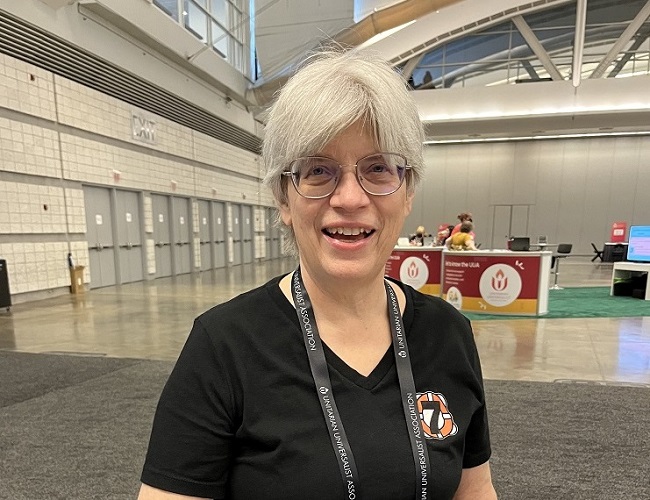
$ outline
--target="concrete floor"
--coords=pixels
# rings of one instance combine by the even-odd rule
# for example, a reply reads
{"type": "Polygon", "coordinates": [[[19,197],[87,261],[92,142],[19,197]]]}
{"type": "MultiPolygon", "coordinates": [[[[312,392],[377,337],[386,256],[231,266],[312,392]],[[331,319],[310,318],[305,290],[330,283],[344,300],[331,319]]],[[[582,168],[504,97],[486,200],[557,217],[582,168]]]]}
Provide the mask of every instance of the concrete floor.
{"type": "MultiPolygon", "coordinates": [[[[285,259],[201,273],[88,291],[82,295],[69,295],[12,306],[11,313],[0,313],[0,349],[30,352],[75,354],[172,360],[176,358],[191,327],[193,318],[210,307],[294,268],[293,260],[285,259]]],[[[617,383],[650,385],[650,317],[629,318],[489,320],[473,322],[477,344],[481,355],[484,377],[490,379],[548,381],[563,380],[584,380],[617,383]]],[[[609,286],[612,264],[596,264],[577,258],[562,263],[559,281],[562,286],[609,286]]]]}

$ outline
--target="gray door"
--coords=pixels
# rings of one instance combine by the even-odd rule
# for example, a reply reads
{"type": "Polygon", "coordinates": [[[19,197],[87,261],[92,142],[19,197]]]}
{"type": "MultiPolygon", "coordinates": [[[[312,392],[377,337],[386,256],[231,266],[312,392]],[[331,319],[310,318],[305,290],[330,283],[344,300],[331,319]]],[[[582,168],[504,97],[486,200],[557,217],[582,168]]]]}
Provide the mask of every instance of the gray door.
{"type": "Polygon", "coordinates": [[[264,235],[265,245],[265,260],[270,260],[272,257],[272,228],[273,220],[272,218],[273,212],[271,208],[264,209],[265,225],[264,235]]]}
{"type": "Polygon", "coordinates": [[[491,241],[491,248],[497,249],[502,248],[506,248],[508,239],[512,237],[523,237],[528,236],[528,229],[530,205],[506,204],[501,205],[493,205],[493,217],[491,241]]]}
{"type": "Polygon", "coordinates": [[[226,237],[225,214],[225,204],[222,202],[212,202],[212,223],[215,252],[215,268],[221,268],[226,266],[227,257],[226,237]]]}
{"type": "Polygon", "coordinates": [[[115,252],[113,234],[113,226],[111,214],[110,189],[84,186],[84,192],[87,232],[87,239],[89,251],[90,287],[95,288],[116,285],[115,258],[115,252]]]}
{"type": "Polygon", "coordinates": [[[242,241],[241,206],[237,204],[231,204],[232,222],[233,253],[233,265],[237,265],[242,263],[242,241]]]}
{"type": "Polygon", "coordinates": [[[242,235],[243,263],[252,263],[254,256],[254,227],[252,217],[252,207],[248,205],[242,205],[242,222],[241,220],[242,235]]]}
{"type": "Polygon", "coordinates": [[[170,226],[171,221],[169,199],[167,195],[151,195],[152,201],[153,225],[153,235],[155,246],[156,276],[160,277],[172,276],[172,246],[170,226]]]}
{"type": "Polygon", "coordinates": [[[139,196],[136,192],[118,190],[116,192],[116,220],[119,266],[120,272],[120,283],[126,283],[138,281],[142,281],[144,276],[143,267],[143,251],[141,233],[141,222],[139,196]]]}
{"type": "MultiPolygon", "coordinates": [[[[271,247],[271,257],[275,259],[281,256],[281,229],[274,224],[272,224],[271,233],[271,240],[272,238],[271,247]]],[[[272,220],[275,216],[275,209],[271,209],[272,213],[272,220]]]]}
{"type": "Polygon", "coordinates": [[[212,257],[213,253],[211,232],[210,215],[210,202],[205,200],[198,200],[199,216],[199,238],[200,240],[201,270],[209,270],[213,268],[213,261],[212,257]]]}
{"type": "Polygon", "coordinates": [[[174,257],[174,270],[175,274],[186,274],[191,272],[191,237],[189,201],[187,198],[173,197],[172,201],[174,218],[172,228],[174,247],[173,255],[174,257]]]}

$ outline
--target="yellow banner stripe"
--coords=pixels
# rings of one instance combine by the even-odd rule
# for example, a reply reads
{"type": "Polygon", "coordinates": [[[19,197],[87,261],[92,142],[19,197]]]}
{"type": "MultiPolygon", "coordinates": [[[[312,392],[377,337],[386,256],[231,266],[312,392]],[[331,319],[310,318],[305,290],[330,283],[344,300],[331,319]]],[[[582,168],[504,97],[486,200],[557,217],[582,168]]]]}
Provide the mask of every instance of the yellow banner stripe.
{"type": "MultiPolygon", "coordinates": [[[[488,304],[483,298],[467,297],[463,297],[461,307],[461,311],[478,313],[501,314],[512,314],[533,315],[537,315],[538,299],[518,299],[507,305],[499,307],[488,304]]],[[[446,294],[444,294],[443,299],[446,299],[446,294]]]]}

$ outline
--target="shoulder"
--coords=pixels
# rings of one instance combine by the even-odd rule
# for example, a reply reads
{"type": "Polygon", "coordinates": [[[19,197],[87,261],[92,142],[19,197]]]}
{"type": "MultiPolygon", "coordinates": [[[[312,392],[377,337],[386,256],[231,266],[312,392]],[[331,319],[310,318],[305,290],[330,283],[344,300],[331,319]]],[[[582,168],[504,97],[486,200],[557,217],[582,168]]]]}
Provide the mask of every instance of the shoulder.
{"type": "Polygon", "coordinates": [[[444,322],[458,328],[465,330],[471,330],[470,323],[467,318],[448,302],[439,297],[428,295],[418,291],[405,284],[405,292],[407,295],[407,305],[410,298],[415,314],[415,319],[435,319],[440,322],[444,322]]]}
{"type": "Polygon", "coordinates": [[[196,321],[212,338],[217,334],[221,337],[231,336],[236,333],[255,331],[259,328],[263,328],[275,320],[278,315],[282,317],[286,316],[286,308],[290,306],[279,289],[280,276],[273,279],[261,286],[241,294],[224,303],[218,304],[197,317],[196,321]]]}
{"type": "Polygon", "coordinates": [[[407,300],[407,304],[404,319],[409,338],[420,347],[424,349],[430,348],[440,352],[453,353],[464,353],[463,356],[473,357],[476,347],[471,324],[468,318],[447,302],[441,298],[424,294],[407,285],[403,285],[407,300]]]}
{"type": "Polygon", "coordinates": [[[471,334],[471,328],[470,321],[449,303],[439,297],[433,296],[417,291],[411,286],[398,281],[394,281],[402,288],[406,297],[406,301],[405,320],[414,327],[420,327],[428,323],[430,327],[437,326],[444,326],[445,330],[456,330],[471,334]]]}

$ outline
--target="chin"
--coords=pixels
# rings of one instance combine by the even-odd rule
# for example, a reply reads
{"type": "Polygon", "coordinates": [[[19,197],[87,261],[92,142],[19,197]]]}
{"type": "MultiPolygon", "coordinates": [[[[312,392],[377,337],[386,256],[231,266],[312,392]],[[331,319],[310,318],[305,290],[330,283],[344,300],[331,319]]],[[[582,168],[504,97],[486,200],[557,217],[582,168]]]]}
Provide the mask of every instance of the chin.
{"type": "Polygon", "coordinates": [[[370,278],[375,278],[379,275],[383,275],[384,265],[379,266],[377,263],[370,263],[364,260],[345,260],[339,259],[327,262],[324,258],[320,263],[321,269],[325,274],[339,280],[350,281],[366,280],[370,278]]]}

